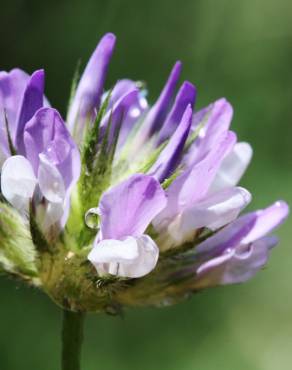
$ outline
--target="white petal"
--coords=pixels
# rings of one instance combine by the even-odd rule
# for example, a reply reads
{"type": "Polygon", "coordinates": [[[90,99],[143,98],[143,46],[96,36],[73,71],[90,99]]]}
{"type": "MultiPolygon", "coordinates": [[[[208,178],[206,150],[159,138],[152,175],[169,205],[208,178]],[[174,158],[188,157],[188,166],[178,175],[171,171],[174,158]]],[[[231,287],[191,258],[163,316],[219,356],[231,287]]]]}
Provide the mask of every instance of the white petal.
{"type": "Polygon", "coordinates": [[[155,267],[157,263],[159,255],[159,250],[155,242],[147,235],[143,235],[135,239],[138,244],[139,256],[137,261],[133,264],[124,267],[124,276],[135,278],[141,277],[146,275],[152,271],[155,267]]]}
{"type": "Polygon", "coordinates": [[[228,154],[222,163],[218,171],[209,191],[211,194],[222,189],[234,186],[238,184],[245,171],[249,164],[252,157],[252,150],[251,146],[247,143],[243,142],[238,142],[234,147],[230,154],[228,154]]]}
{"type": "Polygon", "coordinates": [[[128,237],[124,240],[106,239],[99,242],[94,246],[93,250],[89,253],[89,258],[93,262],[103,263],[120,262],[128,263],[129,261],[131,262],[138,258],[138,246],[135,237],[128,237]]]}
{"type": "Polygon", "coordinates": [[[49,201],[55,203],[60,203],[64,201],[65,195],[65,187],[64,182],[62,176],[56,166],[47,159],[45,155],[41,154],[39,155],[40,161],[38,172],[38,177],[40,189],[45,198],[49,201]]]}
{"type": "Polygon", "coordinates": [[[206,227],[212,230],[215,230],[227,224],[236,219],[241,210],[251,201],[251,194],[246,190],[239,187],[227,189],[224,190],[209,196],[204,200],[185,210],[176,221],[169,225],[168,232],[177,245],[192,238],[196,230],[203,227],[206,227]]]}
{"type": "Polygon", "coordinates": [[[91,252],[89,253],[88,258],[95,267],[97,271],[100,275],[106,274],[110,274],[123,277],[135,278],[144,276],[154,269],[158,260],[159,252],[158,248],[152,239],[148,235],[144,235],[135,238],[130,236],[121,241],[110,239],[101,241],[95,244],[91,252]]]}
{"type": "Polygon", "coordinates": [[[4,163],[2,168],[1,177],[1,190],[4,197],[18,210],[23,211],[28,210],[29,200],[33,195],[37,181],[30,163],[25,157],[18,155],[8,158],[4,163]]]}
{"type": "Polygon", "coordinates": [[[41,226],[43,231],[46,232],[53,225],[60,221],[63,215],[64,211],[64,207],[63,203],[60,203],[46,202],[46,204],[39,204],[37,207],[37,217],[38,221],[41,226]]]}

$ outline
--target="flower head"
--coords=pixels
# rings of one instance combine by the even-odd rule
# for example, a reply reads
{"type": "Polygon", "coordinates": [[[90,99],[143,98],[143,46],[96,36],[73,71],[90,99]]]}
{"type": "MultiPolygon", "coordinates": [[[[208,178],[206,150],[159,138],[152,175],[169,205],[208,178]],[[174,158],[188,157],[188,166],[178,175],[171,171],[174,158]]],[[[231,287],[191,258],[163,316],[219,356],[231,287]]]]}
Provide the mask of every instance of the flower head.
{"type": "Polygon", "coordinates": [[[57,303],[73,310],[89,311],[114,310],[124,305],[159,304],[166,302],[175,302],[191,292],[211,286],[242,282],[247,280],[266,264],[270,249],[278,242],[268,234],[288,216],[288,206],[282,200],[264,210],[238,216],[251,200],[251,193],[238,185],[252,157],[252,149],[248,143],[238,142],[235,133],[230,130],[233,111],[229,102],[222,98],[200,110],[195,109],[196,87],[187,80],[177,89],[182,63],[176,63],[155,103],[149,107],[145,85],[128,79],[119,80],[108,92],[104,88],[109,64],[115,45],[115,36],[109,33],[103,37],[90,59],[73,95],[66,123],[56,109],[50,107],[44,95],[44,73],[41,69],[30,76],[18,69],[0,73],[0,122],[1,198],[0,228],[3,235],[0,264],[4,271],[18,275],[47,292],[57,303]],[[19,236],[12,243],[14,232],[19,236]]]}

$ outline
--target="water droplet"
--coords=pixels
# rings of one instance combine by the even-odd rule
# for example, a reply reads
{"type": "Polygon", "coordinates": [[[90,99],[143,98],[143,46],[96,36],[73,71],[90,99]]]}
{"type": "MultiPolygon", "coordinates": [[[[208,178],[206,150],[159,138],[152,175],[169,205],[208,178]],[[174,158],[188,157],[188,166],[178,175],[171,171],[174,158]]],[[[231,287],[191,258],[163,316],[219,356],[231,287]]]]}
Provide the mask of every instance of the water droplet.
{"type": "Polygon", "coordinates": [[[85,223],[89,228],[94,229],[99,229],[99,223],[100,213],[99,208],[92,208],[88,210],[85,215],[85,223]]]}

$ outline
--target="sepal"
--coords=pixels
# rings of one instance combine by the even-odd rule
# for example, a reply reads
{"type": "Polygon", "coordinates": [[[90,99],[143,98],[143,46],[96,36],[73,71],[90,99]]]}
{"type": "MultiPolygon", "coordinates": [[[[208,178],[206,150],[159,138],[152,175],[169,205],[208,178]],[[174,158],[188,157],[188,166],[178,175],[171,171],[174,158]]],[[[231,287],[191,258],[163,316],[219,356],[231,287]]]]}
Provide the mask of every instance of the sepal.
{"type": "Polygon", "coordinates": [[[8,204],[0,203],[0,271],[8,273],[29,281],[35,285],[39,285],[37,262],[37,251],[32,241],[29,226],[21,215],[15,210],[11,208],[8,204]]]}

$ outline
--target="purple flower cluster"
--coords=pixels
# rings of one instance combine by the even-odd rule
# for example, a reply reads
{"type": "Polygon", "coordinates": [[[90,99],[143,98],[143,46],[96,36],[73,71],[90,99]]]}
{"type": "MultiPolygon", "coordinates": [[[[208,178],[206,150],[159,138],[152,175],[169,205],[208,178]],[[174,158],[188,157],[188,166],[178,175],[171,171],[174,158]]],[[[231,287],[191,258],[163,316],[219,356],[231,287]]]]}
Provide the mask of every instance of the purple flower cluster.
{"type": "Polygon", "coordinates": [[[188,265],[181,268],[181,273],[191,273],[192,289],[246,281],[265,265],[270,249],[278,242],[274,236],[266,236],[288,216],[288,205],[280,200],[266,209],[238,216],[251,200],[250,192],[238,185],[252,157],[252,149],[248,143],[238,142],[235,133],[229,130],[233,112],[229,101],[221,99],[198,111],[194,108],[196,99],[196,88],[188,81],[183,82],[176,93],[181,70],[181,62],[175,64],[156,102],[150,107],[147,102],[145,88],[141,83],[125,79],[118,81],[110,92],[103,91],[108,67],[115,45],[115,35],[105,34],[91,57],[73,94],[66,123],[44,96],[44,70],[35,71],[31,76],[18,69],[0,73],[0,153],[2,197],[28,221],[33,217],[45,238],[50,242],[52,233],[63,237],[67,234],[77,242],[77,251],[88,250],[88,258],[101,278],[111,275],[122,278],[138,278],[146,275],[159,266],[160,261],[175,256],[188,256],[188,265]],[[72,221],[78,224],[76,236],[68,225],[72,221]],[[96,225],[92,226],[88,219],[96,217],[96,225]]]}

